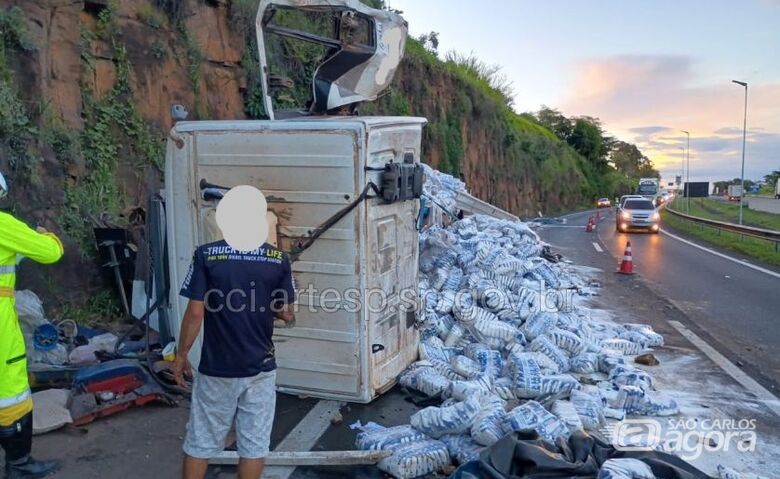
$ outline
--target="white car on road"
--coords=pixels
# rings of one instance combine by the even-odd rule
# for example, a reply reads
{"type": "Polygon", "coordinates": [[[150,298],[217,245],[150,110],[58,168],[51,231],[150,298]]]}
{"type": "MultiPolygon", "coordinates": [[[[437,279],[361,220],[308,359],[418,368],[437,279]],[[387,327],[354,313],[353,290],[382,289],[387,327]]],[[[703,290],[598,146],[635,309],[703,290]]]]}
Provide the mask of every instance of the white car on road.
{"type": "Polygon", "coordinates": [[[654,202],[645,198],[627,198],[618,209],[616,217],[616,230],[619,232],[626,232],[635,229],[641,229],[658,234],[660,226],[660,215],[655,206],[654,202]]]}

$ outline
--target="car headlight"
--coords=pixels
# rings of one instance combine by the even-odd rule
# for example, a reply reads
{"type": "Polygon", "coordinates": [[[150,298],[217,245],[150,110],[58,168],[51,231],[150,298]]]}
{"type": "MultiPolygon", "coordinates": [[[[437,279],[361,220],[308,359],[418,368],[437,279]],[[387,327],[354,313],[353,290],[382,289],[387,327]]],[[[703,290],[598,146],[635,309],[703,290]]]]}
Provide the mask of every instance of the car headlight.
{"type": "Polygon", "coordinates": [[[625,212],[621,212],[621,218],[626,220],[630,220],[631,218],[631,214],[627,212],[623,211],[625,212]]]}
{"type": "Polygon", "coordinates": [[[651,218],[654,221],[659,221],[660,219],[661,218],[659,213],[658,212],[654,212],[651,218]]]}

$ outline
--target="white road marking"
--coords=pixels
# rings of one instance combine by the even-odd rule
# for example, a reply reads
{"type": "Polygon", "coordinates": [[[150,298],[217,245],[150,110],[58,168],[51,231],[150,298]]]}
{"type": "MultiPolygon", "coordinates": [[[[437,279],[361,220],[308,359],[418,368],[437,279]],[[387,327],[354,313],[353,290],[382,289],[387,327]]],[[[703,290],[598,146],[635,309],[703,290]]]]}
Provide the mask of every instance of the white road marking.
{"type": "MultiPolygon", "coordinates": [[[[339,410],[342,403],[331,400],[321,400],[303,417],[293,430],[278,444],[274,451],[310,451],[315,444],[331,424],[331,419],[339,410]]],[[[285,466],[270,466],[265,468],[263,477],[269,479],[287,479],[295,472],[295,467],[285,466]]]]}
{"type": "Polygon", "coordinates": [[[602,253],[603,253],[603,250],[599,244],[595,242],[592,242],[592,244],[597,252],[602,253]]]}
{"type": "Polygon", "coordinates": [[[780,279],[780,273],[775,272],[732,257],[682,238],[663,229],[659,230],[664,234],[677,240],[699,249],[720,257],[747,267],[774,277],[780,279]]]}
{"type": "Polygon", "coordinates": [[[768,390],[762,386],[693,332],[678,321],[670,320],[668,323],[693,344],[735,380],[743,386],[777,415],[780,416],[780,400],[768,390]]]}

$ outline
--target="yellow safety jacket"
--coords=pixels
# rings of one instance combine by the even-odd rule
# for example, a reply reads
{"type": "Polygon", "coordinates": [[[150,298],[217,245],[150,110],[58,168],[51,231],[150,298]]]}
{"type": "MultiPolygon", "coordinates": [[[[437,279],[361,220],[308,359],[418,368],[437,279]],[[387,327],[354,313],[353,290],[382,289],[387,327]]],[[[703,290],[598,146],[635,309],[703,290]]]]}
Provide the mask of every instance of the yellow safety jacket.
{"type": "Polygon", "coordinates": [[[14,423],[32,410],[32,399],[28,381],[25,345],[15,307],[14,291],[16,279],[15,274],[18,254],[40,263],[49,264],[57,262],[62,256],[64,251],[61,241],[52,233],[39,233],[7,213],[0,212],[0,426],[7,426],[14,423]]]}

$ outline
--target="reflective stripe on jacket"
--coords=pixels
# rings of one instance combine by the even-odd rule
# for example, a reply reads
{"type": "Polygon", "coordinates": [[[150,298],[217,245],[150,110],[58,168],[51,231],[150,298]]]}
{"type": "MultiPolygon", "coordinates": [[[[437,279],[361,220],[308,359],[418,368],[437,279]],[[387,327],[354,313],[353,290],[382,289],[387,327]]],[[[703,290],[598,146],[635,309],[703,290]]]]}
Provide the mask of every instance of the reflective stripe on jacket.
{"type": "Polygon", "coordinates": [[[16,263],[19,255],[40,263],[49,264],[57,262],[63,256],[63,248],[59,239],[51,233],[40,234],[6,212],[0,212],[0,410],[0,419],[6,420],[9,411],[16,413],[26,414],[26,404],[30,403],[26,355],[24,340],[16,313],[14,296],[16,263]]]}

